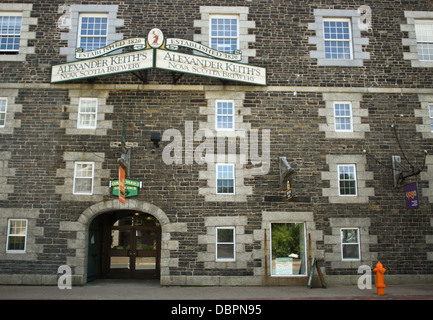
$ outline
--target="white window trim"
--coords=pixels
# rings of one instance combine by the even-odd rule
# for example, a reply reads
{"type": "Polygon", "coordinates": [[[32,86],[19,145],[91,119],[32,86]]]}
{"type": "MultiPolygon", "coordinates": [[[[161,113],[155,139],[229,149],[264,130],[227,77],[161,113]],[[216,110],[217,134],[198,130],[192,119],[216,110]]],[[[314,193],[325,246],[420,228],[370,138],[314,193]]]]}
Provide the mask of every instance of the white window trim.
{"type": "Polygon", "coordinates": [[[6,17],[14,16],[18,16],[22,18],[20,28],[20,33],[12,36],[19,36],[20,42],[17,50],[13,49],[14,50],[3,49],[5,50],[0,50],[0,53],[19,53],[19,52],[21,48],[21,41],[23,25],[23,13],[21,12],[7,12],[3,11],[2,13],[0,10],[0,16],[8,16],[6,17]]]}
{"type": "MultiPolygon", "coordinates": [[[[425,44],[425,43],[433,45],[433,41],[420,41],[420,39],[418,39],[417,32],[417,25],[433,25],[433,20],[431,19],[415,19],[414,22],[415,31],[415,35],[417,46],[420,44],[425,44]]],[[[432,62],[433,62],[433,58],[432,60],[421,59],[418,51],[418,57],[419,61],[432,62]]]]}
{"type": "Polygon", "coordinates": [[[77,124],[77,128],[82,129],[95,129],[97,128],[98,114],[98,99],[96,98],[80,98],[79,101],[78,111],[77,124]],[[81,109],[81,104],[83,100],[88,100],[95,101],[96,103],[95,112],[82,112],[81,109]],[[95,125],[93,126],[87,126],[81,125],[81,116],[85,114],[87,115],[94,114],[95,118],[95,125]]]}
{"type": "MultiPolygon", "coordinates": [[[[236,49],[234,50],[240,50],[240,29],[239,24],[240,22],[239,15],[234,15],[236,14],[230,15],[212,14],[210,15],[209,16],[209,47],[211,47],[212,41],[212,39],[236,39],[236,49]],[[212,19],[236,19],[237,21],[237,29],[236,31],[237,35],[236,37],[230,36],[212,36],[212,19]]],[[[230,52],[228,53],[232,53],[234,52],[230,52]]]]}
{"type": "Polygon", "coordinates": [[[33,9],[33,4],[13,3],[1,3],[0,13],[7,15],[11,12],[18,12],[22,15],[22,19],[20,36],[20,40],[19,51],[15,54],[0,54],[0,61],[26,61],[27,54],[35,54],[35,46],[28,46],[28,41],[36,39],[36,31],[29,31],[31,26],[37,25],[39,19],[31,17],[32,7],[33,9]]]}
{"type": "Polygon", "coordinates": [[[215,260],[218,262],[232,262],[236,261],[236,231],[235,227],[216,227],[215,238],[215,245],[216,243],[215,252],[215,260]],[[218,258],[218,245],[220,245],[221,244],[232,244],[233,246],[233,258],[218,258]],[[218,231],[222,229],[229,229],[233,231],[233,242],[218,242],[218,231]]]}
{"type": "Polygon", "coordinates": [[[370,125],[366,123],[363,123],[363,118],[368,117],[368,109],[361,108],[362,94],[332,93],[323,93],[323,99],[325,102],[325,108],[319,108],[319,116],[323,116],[326,117],[326,123],[319,123],[319,130],[325,132],[327,138],[356,139],[365,139],[365,133],[370,131],[370,125]],[[351,106],[352,122],[352,132],[340,132],[335,130],[335,109],[334,102],[350,102],[351,106]]]}
{"type": "Polygon", "coordinates": [[[326,163],[330,168],[326,171],[321,172],[321,178],[325,181],[329,181],[329,187],[321,189],[323,196],[328,198],[329,203],[337,203],[352,204],[369,203],[369,197],[375,196],[374,188],[366,186],[367,181],[374,181],[374,173],[366,170],[367,160],[366,155],[350,155],[340,154],[338,155],[326,155],[326,163]],[[356,184],[358,196],[339,196],[339,182],[338,178],[339,172],[337,167],[341,164],[356,164],[356,184]]]}
{"type": "Polygon", "coordinates": [[[355,227],[356,228],[352,228],[349,227],[345,228],[340,228],[340,233],[341,253],[341,257],[342,261],[360,261],[361,259],[361,248],[360,233],[360,229],[355,227]],[[343,246],[346,245],[354,245],[356,244],[358,247],[358,258],[344,258],[343,253],[343,246]],[[357,232],[357,241],[356,243],[343,243],[343,230],[356,230],[357,232]]]}
{"type": "Polygon", "coordinates": [[[8,222],[6,250],[6,253],[26,253],[27,246],[27,242],[28,224],[28,220],[26,219],[9,219],[8,222]],[[24,236],[24,249],[22,250],[8,250],[9,244],[9,240],[11,236],[18,236],[22,237],[24,236]],[[25,221],[26,223],[26,227],[25,231],[26,231],[24,235],[21,234],[11,234],[10,232],[11,222],[14,221],[25,221]]]}
{"type": "Polygon", "coordinates": [[[194,34],[193,40],[202,44],[210,47],[209,41],[210,31],[209,19],[211,15],[235,15],[239,17],[239,48],[242,53],[242,58],[241,63],[248,63],[249,57],[256,57],[256,49],[251,48],[251,44],[254,44],[256,40],[256,35],[251,33],[248,31],[255,28],[255,21],[248,21],[249,7],[235,6],[200,6],[201,20],[194,20],[194,27],[200,28],[201,32],[198,34],[194,34]]]}
{"type": "Polygon", "coordinates": [[[330,17],[328,18],[324,18],[323,21],[323,30],[325,30],[325,22],[335,22],[333,21],[340,22],[348,22],[349,24],[349,35],[350,39],[326,39],[325,36],[325,31],[323,31],[323,43],[325,49],[326,45],[327,40],[328,41],[345,42],[349,42],[350,54],[350,59],[341,59],[337,58],[337,59],[330,58],[326,58],[326,52],[324,59],[329,60],[334,60],[338,61],[343,60],[354,60],[353,47],[352,24],[352,22],[350,18],[334,18],[330,17]]]}
{"type": "Polygon", "coordinates": [[[353,132],[353,112],[352,103],[349,101],[334,101],[333,105],[334,109],[334,128],[335,132],[353,132]],[[336,104],[347,104],[349,105],[350,113],[350,117],[349,115],[350,121],[350,128],[349,130],[343,129],[337,129],[337,118],[344,118],[348,118],[347,116],[341,117],[343,116],[339,116],[337,117],[336,112],[336,104]]]}
{"type": "Polygon", "coordinates": [[[236,194],[236,186],[235,175],[236,177],[235,170],[235,166],[234,164],[226,163],[217,163],[216,166],[216,179],[215,183],[216,189],[216,194],[221,195],[232,195],[236,194]],[[233,180],[233,193],[219,193],[218,190],[218,180],[233,180]],[[233,179],[218,179],[218,174],[219,168],[222,166],[231,166],[233,169],[233,179]]]}
{"type": "Polygon", "coordinates": [[[365,52],[363,47],[369,45],[369,38],[361,35],[362,30],[358,27],[361,22],[361,14],[359,10],[318,9],[314,9],[315,22],[308,24],[308,30],[315,30],[315,35],[309,37],[309,44],[312,44],[316,46],[316,50],[310,51],[310,58],[317,59],[317,64],[320,66],[333,66],[362,67],[364,64],[364,60],[370,60],[370,53],[366,51],[365,52]],[[350,29],[351,35],[351,59],[326,59],[325,55],[324,30],[323,19],[350,19],[351,25],[350,29]]]}
{"type": "Polygon", "coordinates": [[[82,18],[85,17],[102,17],[107,18],[107,34],[104,36],[98,35],[100,36],[85,36],[91,38],[91,37],[98,38],[105,38],[106,40],[106,45],[108,45],[109,27],[109,17],[108,13],[80,13],[79,16],[79,22],[77,36],[77,48],[81,48],[81,36],[82,18]]]}
{"type": "Polygon", "coordinates": [[[433,20],[433,11],[404,11],[404,15],[407,21],[407,24],[400,24],[400,30],[407,33],[407,37],[402,39],[403,46],[409,47],[410,52],[403,52],[403,59],[411,62],[412,68],[433,68],[433,61],[423,60],[419,60],[418,48],[418,44],[416,36],[415,27],[415,23],[420,20],[433,20]]]}
{"type": "MultiPolygon", "coordinates": [[[[337,167],[338,180],[338,184],[337,186],[338,188],[338,192],[339,196],[344,197],[357,197],[358,195],[357,175],[356,168],[356,164],[339,164],[337,167]],[[340,181],[340,167],[348,167],[346,166],[350,166],[354,168],[354,174],[355,190],[355,194],[347,195],[341,194],[340,181]]],[[[343,180],[346,181],[354,181],[352,180],[343,180]]]]}
{"type": "MultiPolygon", "coordinates": [[[[67,14],[64,18],[70,21],[68,28],[70,32],[61,32],[61,40],[65,40],[67,43],[66,47],[60,47],[60,55],[67,55],[67,62],[76,60],[75,56],[77,47],[77,43],[79,35],[78,29],[79,27],[79,18],[80,14],[107,14],[109,19],[108,24],[109,25],[108,29],[107,44],[123,39],[123,34],[116,32],[117,29],[124,26],[124,19],[117,19],[118,5],[78,5],[71,4],[70,6],[62,7],[67,10],[67,14]]],[[[122,51],[121,49],[114,51],[111,54],[116,54],[122,51]]]]}
{"type": "Polygon", "coordinates": [[[232,100],[216,100],[215,105],[215,129],[218,131],[234,131],[235,129],[235,102],[232,100]],[[230,115],[222,115],[218,114],[218,103],[231,103],[232,107],[232,114],[230,115]],[[231,122],[232,124],[232,128],[219,128],[218,125],[218,116],[226,116],[226,117],[230,116],[232,117],[232,121],[231,122]]]}
{"type": "Polygon", "coordinates": [[[0,124],[0,128],[5,128],[7,119],[7,111],[8,103],[8,99],[4,97],[0,97],[1,102],[2,101],[5,101],[5,108],[4,112],[0,111],[0,113],[4,113],[4,124],[0,124]]]}
{"type": "Polygon", "coordinates": [[[297,221],[278,221],[280,222],[274,221],[276,222],[271,222],[269,226],[270,235],[269,237],[270,241],[269,252],[270,264],[271,268],[270,269],[271,277],[304,277],[308,275],[308,266],[309,262],[307,259],[307,242],[306,235],[307,231],[306,226],[307,222],[305,221],[295,222],[297,221]],[[271,260],[273,259],[272,252],[272,224],[303,224],[304,232],[303,230],[304,237],[303,241],[304,245],[304,256],[303,258],[307,265],[305,268],[305,272],[304,274],[300,274],[282,275],[274,274],[274,269],[272,266],[273,261],[271,260]]]}
{"type": "Polygon", "coordinates": [[[76,195],[93,195],[94,181],[94,177],[95,163],[93,162],[75,162],[74,167],[73,189],[73,194],[76,195]],[[92,166],[91,186],[91,190],[90,193],[86,192],[75,192],[75,188],[76,180],[81,178],[83,177],[77,177],[77,169],[78,165],[82,165],[84,164],[91,164],[92,166]]]}

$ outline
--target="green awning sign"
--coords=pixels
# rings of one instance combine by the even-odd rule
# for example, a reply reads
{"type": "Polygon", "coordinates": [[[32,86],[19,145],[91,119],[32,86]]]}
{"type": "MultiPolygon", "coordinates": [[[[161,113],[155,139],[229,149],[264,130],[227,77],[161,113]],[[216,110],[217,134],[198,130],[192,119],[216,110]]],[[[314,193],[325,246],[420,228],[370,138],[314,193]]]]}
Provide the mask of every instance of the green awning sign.
{"type": "MultiPolygon", "coordinates": [[[[142,187],[142,182],[128,179],[125,179],[125,197],[130,197],[139,195],[138,194],[138,189],[142,187]]],[[[110,185],[113,189],[112,194],[116,196],[120,195],[119,194],[119,180],[112,180],[111,182],[110,180],[110,185]]]]}

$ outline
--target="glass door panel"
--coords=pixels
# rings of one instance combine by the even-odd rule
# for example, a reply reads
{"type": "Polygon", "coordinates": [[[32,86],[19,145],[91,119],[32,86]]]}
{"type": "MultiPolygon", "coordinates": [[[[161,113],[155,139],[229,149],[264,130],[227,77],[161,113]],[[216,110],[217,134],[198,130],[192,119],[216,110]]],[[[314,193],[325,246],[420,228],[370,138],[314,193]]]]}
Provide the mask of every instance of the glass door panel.
{"type": "Polygon", "coordinates": [[[115,271],[123,270],[121,269],[125,270],[125,271],[130,269],[130,258],[128,257],[123,257],[111,256],[110,259],[110,269],[118,269],[115,271]]]}
{"type": "Polygon", "coordinates": [[[111,241],[109,253],[110,257],[110,277],[122,277],[129,278],[131,275],[131,235],[132,237],[131,229],[127,228],[113,228],[111,231],[111,241]]]}
{"type": "Polygon", "coordinates": [[[107,241],[107,252],[106,265],[104,275],[110,278],[159,278],[160,262],[160,253],[161,231],[160,226],[149,226],[141,225],[137,226],[131,225],[124,225],[120,226],[114,226],[107,229],[106,237],[107,241]]]}
{"type": "Polygon", "coordinates": [[[124,250],[128,250],[130,249],[131,239],[131,230],[129,229],[112,229],[111,232],[111,244],[110,249],[113,250],[119,251],[124,250]]]}
{"type": "Polygon", "coordinates": [[[135,263],[135,272],[134,277],[140,278],[149,277],[156,277],[157,263],[158,235],[159,235],[158,228],[152,227],[136,227],[135,230],[135,244],[134,242],[136,252],[135,263]]]}
{"type": "Polygon", "coordinates": [[[156,267],[156,257],[137,257],[135,260],[135,270],[138,271],[142,270],[147,271],[154,271],[156,267]]]}

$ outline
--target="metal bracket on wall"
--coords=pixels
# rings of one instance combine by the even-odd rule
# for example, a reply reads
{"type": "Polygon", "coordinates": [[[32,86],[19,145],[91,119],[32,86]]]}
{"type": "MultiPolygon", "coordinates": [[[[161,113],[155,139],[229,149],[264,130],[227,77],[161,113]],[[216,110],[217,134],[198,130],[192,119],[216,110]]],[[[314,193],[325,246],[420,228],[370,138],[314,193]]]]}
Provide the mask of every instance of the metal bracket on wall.
{"type": "Polygon", "coordinates": [[[140,71],[136,71],[132,72],[132,74],[142,81],[144,85],[145,84],[148,84],[148,70],[138,70],[140,71]]]}
{"type": "MultiPolygon", "coordinates": [[[[392,165],[393,183],[395,188],[401,186],[404,180],[410,177],[419,175],[425,168],[426,164],[426,159],[428,154],[427,150],[424,150],[424,158],[422,166],[414,166],[408,159],[403,149],[394,124],[390,126],[393,130],[402,156],[396,155],[392,155],[392,165]],[[407,163],[408,167],[402,163],[402,157],[407,163]]],[[[370,154],[364,148],[363,153],[369,156],[379,164],[385,167],[389,168],[389,166],[381,162],[372,155],[370,154]]]]}

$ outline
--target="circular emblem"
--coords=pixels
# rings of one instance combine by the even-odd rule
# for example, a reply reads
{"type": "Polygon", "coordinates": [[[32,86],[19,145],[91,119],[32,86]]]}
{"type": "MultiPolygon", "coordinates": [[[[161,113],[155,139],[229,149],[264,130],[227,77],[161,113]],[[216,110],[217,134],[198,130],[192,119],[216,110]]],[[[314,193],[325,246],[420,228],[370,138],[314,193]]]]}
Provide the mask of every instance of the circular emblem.
{"type": "Polygon", "coordinates": [[[147,40],[148,40],[148,44],[153,48],[157,48],[161,47],[164,41],[164,36],[161,30],[157,28],[153,28],[155,29],[150,30],[147,40]]]}

